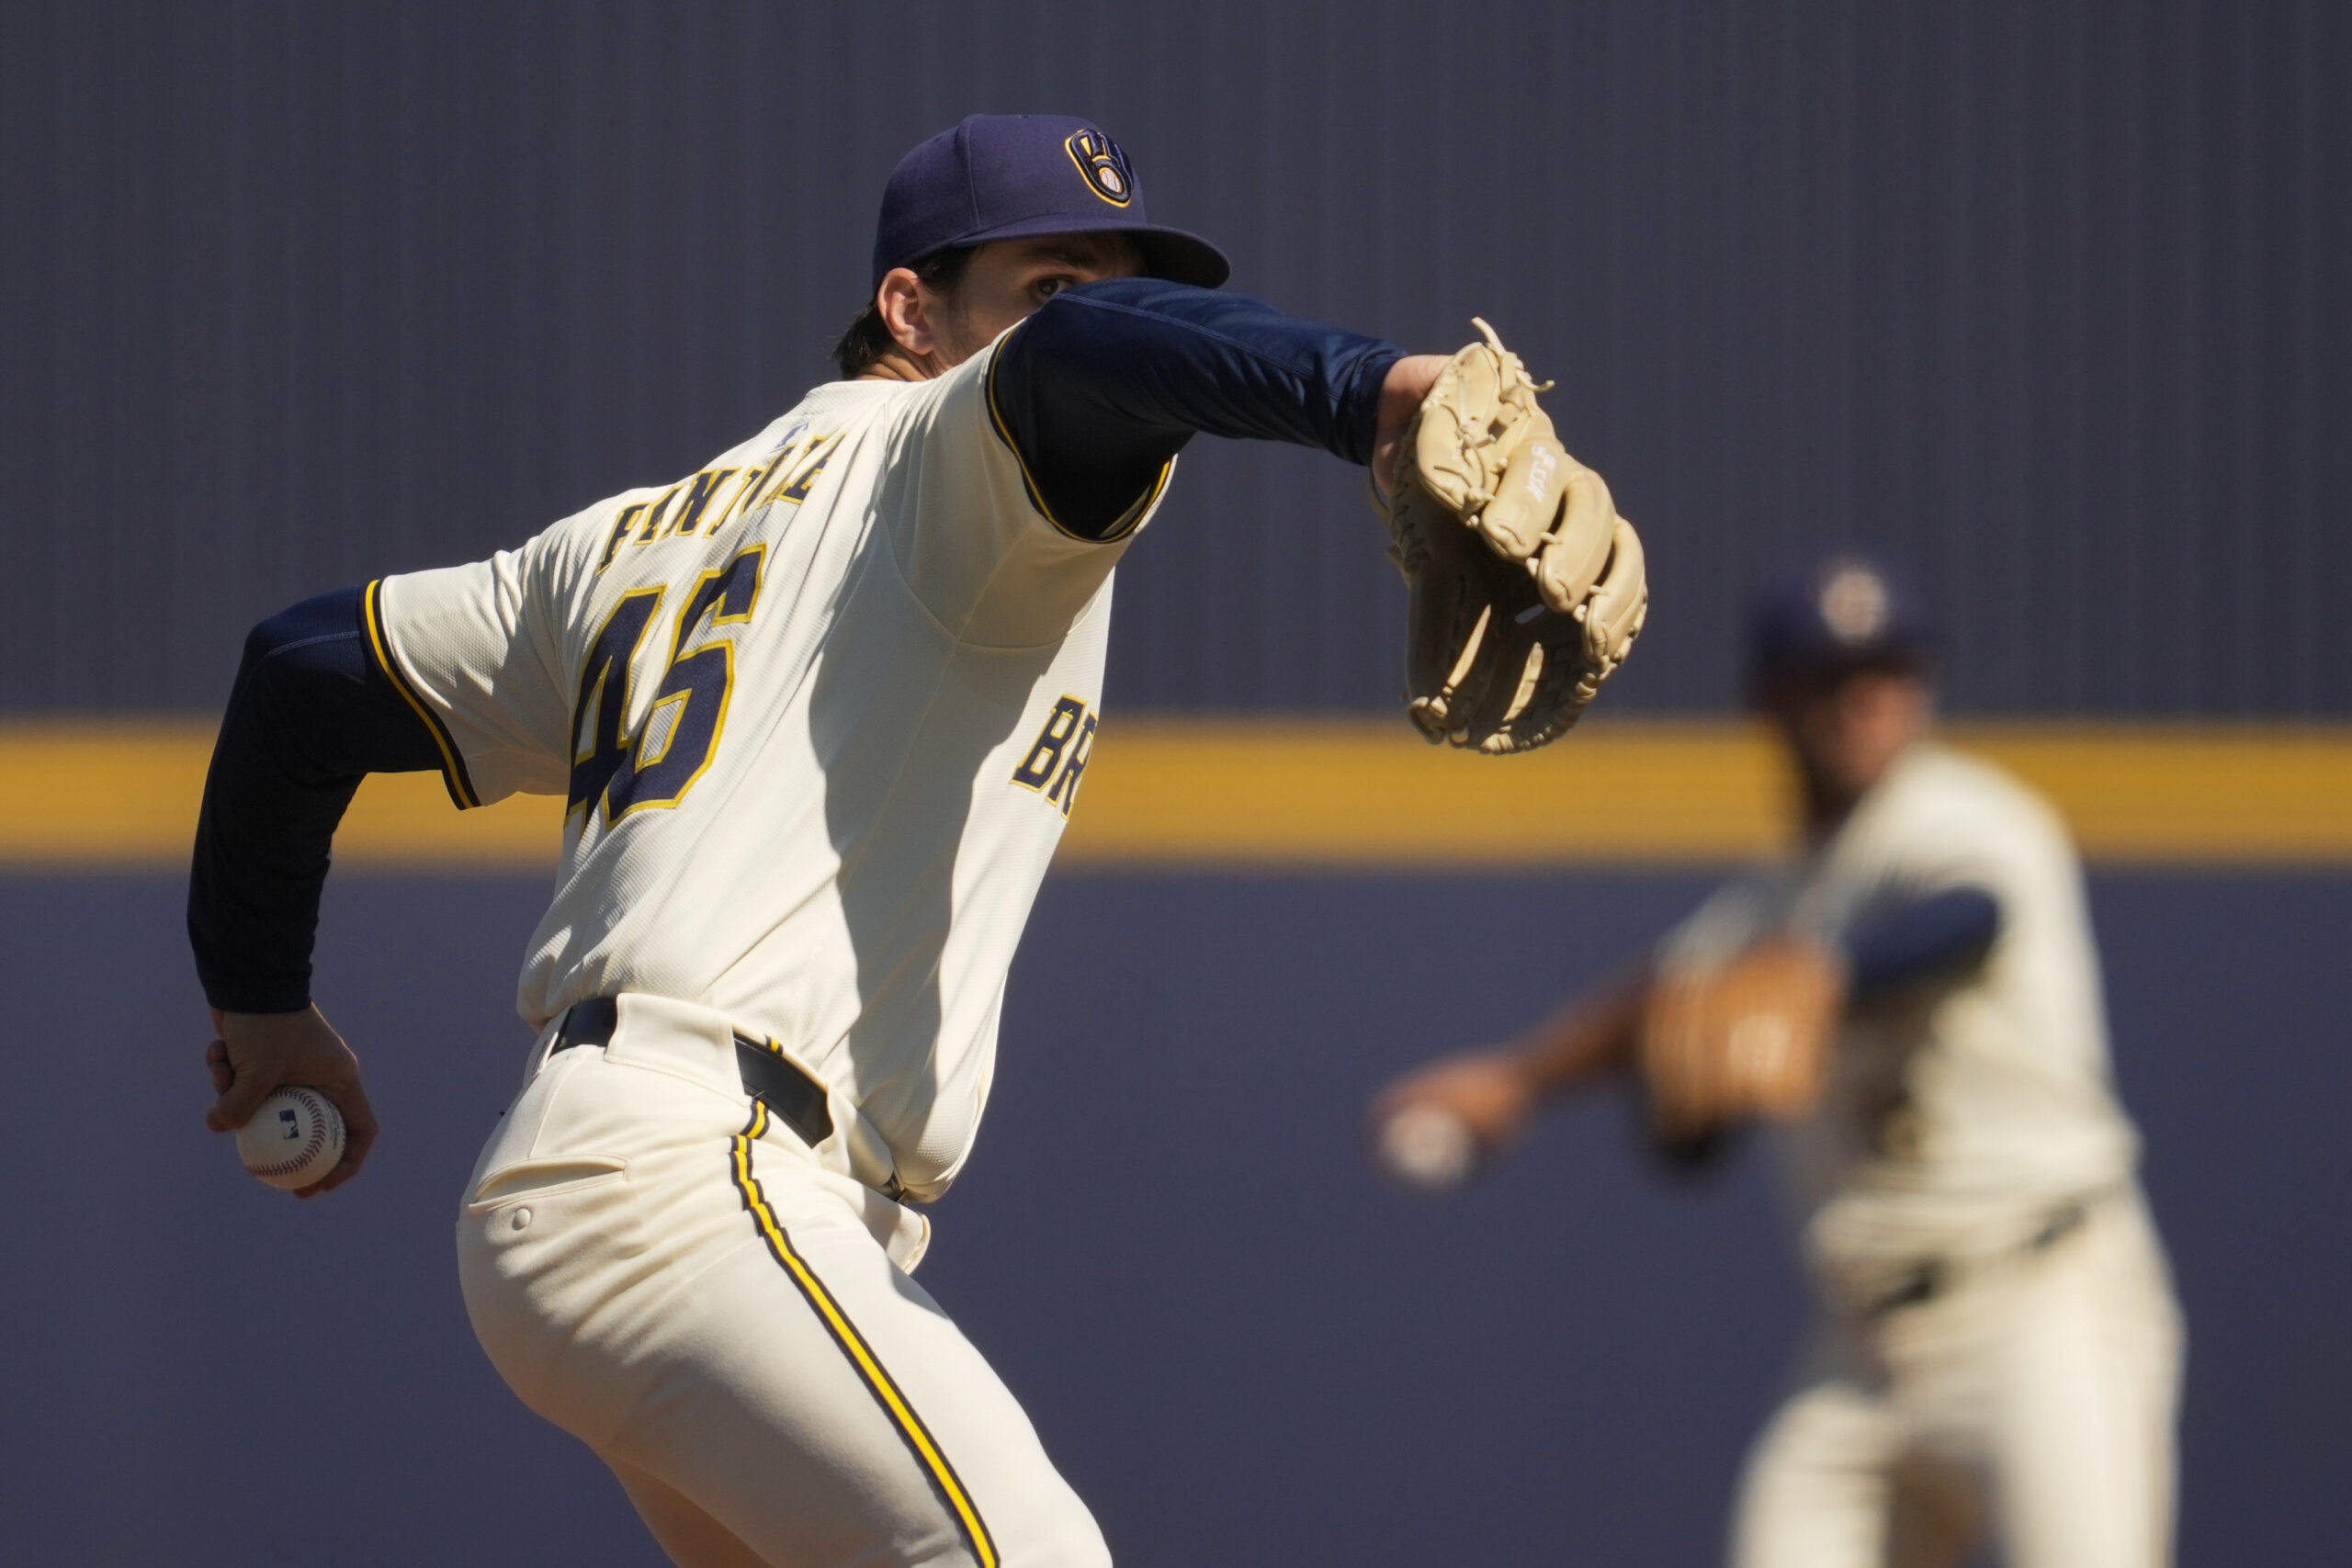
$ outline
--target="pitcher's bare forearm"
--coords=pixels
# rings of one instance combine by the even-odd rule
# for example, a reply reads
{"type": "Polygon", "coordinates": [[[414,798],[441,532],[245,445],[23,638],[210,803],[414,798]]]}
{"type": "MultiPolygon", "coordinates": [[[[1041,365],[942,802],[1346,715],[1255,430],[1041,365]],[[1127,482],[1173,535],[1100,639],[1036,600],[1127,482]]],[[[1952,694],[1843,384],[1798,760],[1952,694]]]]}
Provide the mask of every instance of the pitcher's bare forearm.
{"type": "Polygon", "coordinates": [[[1511,1042],[1533,1095],[1542,1100],[1564,1097],[1594,1079],[1620,1071],[1632,1064],[1640,1020],[1651,985],[1650,970],[1645,964],[1596,991],[1578,995],[1511,1042]]]}
{"type": "Polygon", "coordinates": [[[1408,1107],[1430,1106],[1458,1119],[1487,1155],[1511,1141],[1543,1105],[1629,1065],[1649,981],[1645,966],[1601,990],[1582,995],[1504,1044],[1458,1053],[1439,1059],[1391,1084],[1374,1102],[1370,1117],[1376,1127],[1408,1107]]]}

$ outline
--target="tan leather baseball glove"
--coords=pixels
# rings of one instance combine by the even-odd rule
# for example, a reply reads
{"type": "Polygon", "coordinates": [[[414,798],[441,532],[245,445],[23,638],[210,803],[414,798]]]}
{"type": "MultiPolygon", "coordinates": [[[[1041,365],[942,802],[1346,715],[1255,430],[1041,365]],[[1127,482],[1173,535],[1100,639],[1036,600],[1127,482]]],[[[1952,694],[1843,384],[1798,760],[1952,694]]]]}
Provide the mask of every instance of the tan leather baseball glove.
{"type": "Polygon", "coordinates": [[[1562,447],[1523,366],[1482,319],[1474,321],[1484,339],[1459,351],[1439,377],[1405,434],[1394,492],[1385,510],[1395,559],[1409,589],[1406,698],[1408,716],[1428,739],[1493,755],[1532,750],[1565,734],[1625,658],[1646,616],[1647,592],[1642,547],[1633,527],[1616,514],[1606,483],[1562,447]]]}
{"type": "Polygon", "coordinates": [[[1639,1030],[1639,1059],[1656,1133],[1668,1143],[1695,1138],[1751,1116],[1789,1117],[1808,1110],[1819,1095],[1845,996],[1844,973],[1835,960],[1816,948],[1775,941],[1757,947],[1713,972],[1662,976],[1652,986],[1639,1030]]]}

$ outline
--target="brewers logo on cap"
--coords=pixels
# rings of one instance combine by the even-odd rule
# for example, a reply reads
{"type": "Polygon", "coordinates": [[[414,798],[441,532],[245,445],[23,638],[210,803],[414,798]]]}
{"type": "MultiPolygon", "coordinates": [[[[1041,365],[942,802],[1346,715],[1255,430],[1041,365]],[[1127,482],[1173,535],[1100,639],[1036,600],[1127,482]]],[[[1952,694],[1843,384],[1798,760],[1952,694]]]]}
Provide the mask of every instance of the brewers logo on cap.
{"type": "Polygon", "coordinates": [[[1134,197],[1135,183],[1125,152],[1107,136],[1091,127],[1074,132],[1064,144],[1082,177],[1098,197],[1116,207],[1126,207],[1134,197]]]}
{"type": "Polygon", "coordinates": [[[1886,629],[1890,607],[1888,589],[1877,572],[1863,565],[1849,562],[1835,568],[1822,586],[1817,604],[1821,621],[1838,641],[1849,646],[1866,643],[1877,638],[1886,629]]]}

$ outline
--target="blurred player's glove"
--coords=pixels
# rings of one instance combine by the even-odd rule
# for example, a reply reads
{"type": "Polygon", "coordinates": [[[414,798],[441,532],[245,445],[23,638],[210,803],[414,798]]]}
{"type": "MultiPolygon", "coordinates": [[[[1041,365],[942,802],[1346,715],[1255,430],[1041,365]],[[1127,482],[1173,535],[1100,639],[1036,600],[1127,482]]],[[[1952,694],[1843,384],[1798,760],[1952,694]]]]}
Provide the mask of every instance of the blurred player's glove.
{"type": "Polygon", "coordinates": [[[1626,656],[1646,614],[1647,592],[1642,548],[1633,527],[1616,514],[1605,482],[1563,449],[1521,360],[1478,319],[1484,341],[1463,348],[1442,372],[1404,435],[1394,493],[1386,509],[1395,558],[1409,592],[1407,684],[1408,715],[1428,739],[1493,754],[1532,750],[1565,733],[1626,656]]]}
{"type": "Polygon", "coordinates": [[[1834,959],[1814,948],[1780,941],[1757,947],[1718,970],[1664,976],[1654,982],[1641,1024],[1640,1064],[1656,1134],[1669,1146],[1696,1140],[1749,1116],[1792,1116],[1808,1109],[1818,1096],[1845,995],[1844,976],[1834,959]]]}

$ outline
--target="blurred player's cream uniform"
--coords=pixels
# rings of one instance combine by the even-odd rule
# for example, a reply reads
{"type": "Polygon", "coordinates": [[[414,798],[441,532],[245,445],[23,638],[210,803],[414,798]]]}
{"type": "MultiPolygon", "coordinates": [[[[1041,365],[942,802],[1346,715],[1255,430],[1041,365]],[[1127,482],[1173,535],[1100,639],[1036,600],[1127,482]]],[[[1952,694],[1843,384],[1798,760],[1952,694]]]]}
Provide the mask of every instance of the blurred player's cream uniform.
{"type": "Polygon", "coordinates": [[[527,1089],[481,1156],[460,1226],[461,1280],[482,1343],[519,1393],[610,1461],[656,1529],[693,1527],[662,1474],[695,1476],[701,1506],[783,1562],[761,1521],[804,1548],[832,1509],[854,1538],[881,1511],[909,1562],[957,1551],[955,1525],[1009,1535],[1034,1561],[1096,1561],[1102,1553],[1090,1517],[1045,1460],[1017,1404],[907,1273],[922,1256],[927,1224],[890,1196],[937,1197],[963,1163],[989,1090],[1007,966],[1082,777],[1102,678],[1113,567],[1155,496],[1106,543],[1070,538],[1031,506],[1014,453],[989,426],[987,353],[933,381],[835,383],[679,484],[619,495],[484,563],[385,580],[373,604],[391,662],[449,739],[475,798],[570,792],[558,890],[526,961],[518,1004],[543,1026],[527,1089]],[[825,1087],[820,1139],[743,1099],[736,1034],[747,1033],[825,1087]],[[753,1430],[785,1410],[896,1483],[855,1498],[829,1490],[826,1469],[797,1478],[753,1430]],[[615,997],[618,1014],[603,1049],[551,1050],[569,1006],[615,997]],[[698,1346],[740,1346],[733,1385],[713,1385],[698,1346]],[[778,1291],[799,1291],[811,1311],[780,1312],[778,1291]],[[576,1227],[618,1232],[583,1252],[576,1227]]]}
{"type": "Polygon", "coordinates": [[[1992,767],[1922,740],[1902,754],[1835,834],[1796,862],[1727,885],[1663,942],[1657,959],[1662,973],[1715,966],[1775,933],[1838,946],[1878,914],[1958,886],[1984,889],[1999,902],[2001,929],[1984,964],[1959,980],[1849,1016],[1817,1109],[1778,1131],[1803,1247],[1820,1301],[1818,1323],[1792,1393],[1752,1451],[1737,1510],[1732,1559],[1741,1568],[1856,1568],[1946,1562],[1962,1520],[1986,1508],[2017,1568],[2146,1568],[2169,1561],[2174,1462],[2171,1444],[2183,1338],[2165,1262],[2133,1175],[2137,1140],[2113,1094],[2095,950],[2076,859],[2063,828],[2041,800],[1992,767]]]}

